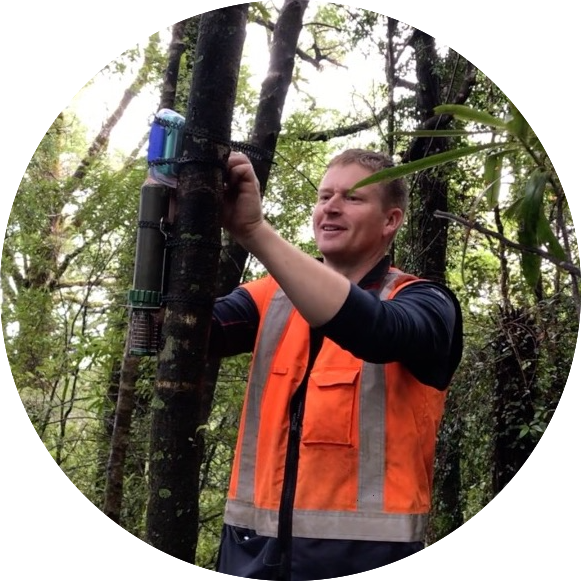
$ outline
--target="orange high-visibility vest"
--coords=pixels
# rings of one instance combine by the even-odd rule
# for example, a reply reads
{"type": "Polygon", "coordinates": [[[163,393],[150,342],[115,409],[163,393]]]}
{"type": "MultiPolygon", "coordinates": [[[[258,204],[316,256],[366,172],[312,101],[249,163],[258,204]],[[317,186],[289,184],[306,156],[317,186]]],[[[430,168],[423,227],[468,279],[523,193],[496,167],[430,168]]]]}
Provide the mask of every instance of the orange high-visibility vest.
{"type": "MultiPolygon", "coordinates": [[[[363,362],[326,337],[309,375],[299,452],[299,463],[292,521],[292,536],[312,538],[410,542],[423,540],[430,506],[436,438],[446,394],[420,382],[400,363],[374,364],[363,362]]],[[[289,427],[289,402],[305,374],[309,352],[309,327],[274,280],[269,276],[245,286],[255,302],[260,315],[260,322],[243,410],[225,515],[225,523],[255,530],[260,535],[276,537],[283,484],[289,427]]],[[[391,299],[398,290],[418,279],[391,268],[379,293],[382,299],[391,299]]]]}

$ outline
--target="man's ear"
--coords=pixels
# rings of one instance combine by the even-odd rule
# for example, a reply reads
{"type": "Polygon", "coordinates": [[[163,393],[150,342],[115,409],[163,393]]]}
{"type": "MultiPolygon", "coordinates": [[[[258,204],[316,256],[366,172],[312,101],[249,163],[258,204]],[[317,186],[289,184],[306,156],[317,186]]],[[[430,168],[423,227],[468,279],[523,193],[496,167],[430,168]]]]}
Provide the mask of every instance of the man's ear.
{"type": "Polygon", "coordinates": [[[389,233],[395,233],[401,226],[403,222],[404,214],[402,209],[398,207],[391,207],[386,211],[385,220],[385,227],[389,233]]]}

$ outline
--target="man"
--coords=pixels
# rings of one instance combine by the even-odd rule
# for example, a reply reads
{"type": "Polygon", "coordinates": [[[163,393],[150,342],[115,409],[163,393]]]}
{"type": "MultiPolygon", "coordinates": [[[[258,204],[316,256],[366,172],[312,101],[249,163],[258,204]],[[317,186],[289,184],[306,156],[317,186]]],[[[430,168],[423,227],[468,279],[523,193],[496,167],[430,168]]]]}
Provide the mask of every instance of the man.
{"type": "Polygon", "coordinates": [[[252,350],[253,360],[242,416],[225,517],[217,571],[247,578],[305,580],[331,578],[371,570],[422,550],[431,493],[435,443],[447,387],[460,360],[462,347],[461,315],[456,299],[447,288],[391,269],[387,252],[402,223],[407,205],[407,191],[402,180],[370,185],[351,191],[356,182],[392,164],[384,154],[350,149],[331,161],[320,185],[313,215],[314,236],[323,261],[308,256],[281,238],[263,218],[258,181],[246,156],[232,153],[223,210],[224,227],[268,269],[268,277],[243,285],[215,304],[210,353],[223,356],[252,350]]]}

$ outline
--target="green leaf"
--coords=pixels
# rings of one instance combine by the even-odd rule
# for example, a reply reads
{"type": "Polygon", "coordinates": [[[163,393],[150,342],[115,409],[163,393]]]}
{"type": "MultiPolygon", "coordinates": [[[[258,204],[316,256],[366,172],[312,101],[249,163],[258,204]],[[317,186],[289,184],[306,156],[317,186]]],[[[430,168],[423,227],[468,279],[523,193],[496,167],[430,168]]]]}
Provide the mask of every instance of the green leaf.
{"type": "Polygon", "coordinates": [[[415,137],[464,137],[472,135],[481,135],[488,132],[480,131],[470,131],[463,129],[448,129],[450,130],[436,129],[432,130],[424,129],[417,129],[419,130],[407,131],[395,131],[386,133],[386,136],[393,136],[400,137],[398,136],[415,137]]]}
{"type": "Polygon", "coordinates": [[[559,259],[563,261],[567,260],[566,254],[560,243],[551,228],[549,222],[544,213],[540,214],[537,230],[539,243],[546,245],[550,253],[559,259]]]}
{"type": "MultiPolygon", "coordinates": [[[[530,176],[525,186],[525,190],[520,209],[519,231],[518,235],[519,241],[522,245],[532,248],[539,248],[539,218],[542,213],[542,203],[547,180],[547,174],[537,168],[530,176]]],[[[540,275],[541,258],[537,255],[524,251],[522,254],[522,264],[523,274],[530,287],[534,288],[539,279],[540,275]]]]}
{"type": "Polygon", "coordinates": [[[499,152],[488,155],[485,162],[484,173],[484,181],[488,185],[486,195],[489,209],[491,210],[498,205],[501,181],[502,164],[505,153],[503,152],[499,152]]]}
{"type": "Polygon", "coordinates": [[[537,168],[530,176],[525,186],[524,196],[522,202],[521,215],[523,222],[524,229],[536,233],[540,215],[542,214],[543,199],[547,181],[547,173],[537,168]]]}
{"type": "Polygon", "coordinates": [[[356,183],[351,189],[351,191],[364,186],[384,181],[394,180],[423,170],[449,163],[488,149],[498,148],[505,152],[515,147],[504,143],[490,143],[464,147],[436,154],[414,161],[380,171],[356,183]]]}
{"type": "MultiPolygon", "coordinates": [[[[523,252],[521,256],[521,262],[523,275],[527,283],[531,288],[535,287],[539,279],[540,275],[541,258],[538,255],[527,252],[523,252]]],[[[530,247],[535,247],[537,246],[524,236],[524,233],[519,232],[519,241],[522,245],[530,247]]]]}
{"type": "Polygon", "coordinates": [[[446,114],[451,115],[458,119],[466,121],[470,121],[503,130],[507,130],[507,125],[505,121],[496,117],[495,117],[484,111],[477,110],[464,105],[440,105],[434,108],[434,112],[437,114],[446,114]]]}
{"type": "Polygon", "coordinates": [[[505,209],[503,213],[505,218],[515,220],[520,221],[522,214],[522,207],[523,197],[517,199],[505,209]]]}

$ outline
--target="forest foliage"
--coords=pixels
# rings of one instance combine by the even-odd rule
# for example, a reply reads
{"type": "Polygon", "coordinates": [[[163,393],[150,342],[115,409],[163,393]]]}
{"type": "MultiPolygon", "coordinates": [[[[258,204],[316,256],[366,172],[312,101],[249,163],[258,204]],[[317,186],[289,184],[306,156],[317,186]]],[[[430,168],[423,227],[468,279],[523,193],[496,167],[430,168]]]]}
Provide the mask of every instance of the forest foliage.
{"type": "MultiPolygon", "coordinates": [[[[573,359],[580,313],[578,244],[565,194],[552,163],[532,128],[502,91],[457,53],[412,27],[372,12],[334,4],[311,2],[306,12],[264,202],[268,219],[285,238],[315,254],[308,223],[317,183],[331,154],[349,146],[379,148],[391,153],[401,164],[391,173],[407,176],[412,194],[408,220],[395,245],[394,262],[405,271],[445,279],[462,303],[465,329],[464,357],[451,387],[439,441],[434,505],[429,542],[435,542],[474,516],[509,482],[539,442],[557,406],[573,359]],[[345,97],[333,108],[313,87],[322,79],[363,59],[383,66],[366,69],[370,81],[361,87],[340,87],[345,97]]],[[[93,136],[69,108],[56,118],[32,158],[18,190],[7,226],[2,255],[2,330],[13,377],[30,420],[55,462],[94,505],[103,508],[107,481],[107,469],[126,344],[128,317],[127,294],[132,282],[139,190],[148,170],[144,155],[144,133],[136,130],[134,150],[118,153],[108,147],[116,124],[134,99],[149,90],[161,94],[172,31],[162,31],[145,45],[130,49],[99,74],[104,78],[127,78],[127,90],[114,112],[93,136]]],[[[204,452],[199,481],[199,509],[196,563],[210,569],[214,565],[241,403],[248,373],[248,354],[221,361],[209,417],[203,426],[204,452]]],[[[119,524],[138,537],[145,539],[151,422],[156,368],[155,357],[136,360],[134,401],[124,470],[119,524]]],[[[260,90],[250,51],[242,62],[232,129],[233,136],[245,141],[252,132],[260,90]]],[[[249,27],[260,31],[261,51],[268,51],[282,2],[250,4],[249,27]]],[[[184,35],[175,106],[185,112],[189,79],[195,66],[188,48],[196,44],[193,19],[184,35]]],[[[249,257],[239,280],[260,276],[263,268],[249,257]]]]}

